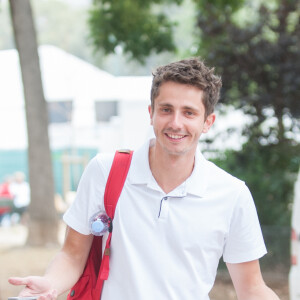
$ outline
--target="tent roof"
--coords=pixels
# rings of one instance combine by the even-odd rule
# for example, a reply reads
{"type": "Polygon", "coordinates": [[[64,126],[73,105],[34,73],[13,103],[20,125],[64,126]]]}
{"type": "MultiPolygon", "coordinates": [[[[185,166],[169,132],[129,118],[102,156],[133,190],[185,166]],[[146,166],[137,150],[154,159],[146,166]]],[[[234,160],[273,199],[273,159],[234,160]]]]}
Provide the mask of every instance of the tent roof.
{"type": "MultiPolygon", "coordinates": [[[[44,91],[45,97],[47,101],[67,100],[76,98],[104,100],[148,100],[150,91],[151,81],[151,76],[143,76],[139,77],[133,76],[119,78],[112,75],[54,46],[45,45],[39,47],[39,52],[44,91]]],[[[8,99],[6,105],[20,105],[23,101],[23,90],[18,55],[15,49],[0,51],[0,78],[1,82],[5,83],[0,90],[0,95],[1,99],[8,99]]]]}

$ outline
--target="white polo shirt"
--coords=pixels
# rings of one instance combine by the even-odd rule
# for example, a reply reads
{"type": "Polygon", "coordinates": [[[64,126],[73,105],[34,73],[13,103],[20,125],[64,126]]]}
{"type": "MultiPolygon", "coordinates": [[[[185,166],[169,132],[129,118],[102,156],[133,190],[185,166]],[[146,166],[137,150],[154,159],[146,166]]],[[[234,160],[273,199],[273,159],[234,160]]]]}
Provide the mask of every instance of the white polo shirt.
{"type": "MultiPolygon", "coordinates": [[[[266,251],[254,203],[251,194],[243,182],[225,172],[204,158],[197,148],[194,170],[189,178],[174,190],[167,194],[159,187],[150,170],[148,158],[149,142],[133,154],[131,166],[122,192],[116,208],[111,245],[110,274],[103,288],[101,300],[167,300],[205,300],[209,299],[208,294],[214,283],[219,260],[222,255],[225,262],[238,263],[257,259],[264,255],[266,251]]],[[[89,219],[98,211],[104,209],[103,198],[106,180],[112,163],[113,155],[98,154],[88,165],[81,179],[75,201],[64,216],[64,220],[70,227],[83,234],[89,234],[89,219]]]]}

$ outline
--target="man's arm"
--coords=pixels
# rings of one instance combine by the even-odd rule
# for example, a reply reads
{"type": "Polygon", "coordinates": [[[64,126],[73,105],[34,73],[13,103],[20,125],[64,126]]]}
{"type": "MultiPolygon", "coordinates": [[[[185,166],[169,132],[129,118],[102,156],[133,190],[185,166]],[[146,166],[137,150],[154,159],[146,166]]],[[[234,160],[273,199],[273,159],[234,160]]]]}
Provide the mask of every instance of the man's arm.
{"type": "Polygon", "coordinates": [[[31,276],[23,278],[9,278],[9,283],[16,285],[25,285],[25,288],[21,291],[20,296],[44,295],[40,298],[44,300],[44,296],[50,297],[46,299],[55,299],[57,294],[59,295],[71,288],[76,283],[83,271],[91,246],[93,239],[93,235],[83,235],[68,227],[66,232],[66,236],[64,244],[62,248],[54,258],[46,270],[45,275],[41,277],[37,276],[31,276]]]}
{"type": "Polygon", "coordinates": [[[226,264],[232,280],[237,296],[239,300],[262,300],[260,299],[269,300],[279,300],[278,296],[268,287],[266,285],[262,277],[262,276],[258,259],[250,262],[232,264],[228,263],[226,264]]]}

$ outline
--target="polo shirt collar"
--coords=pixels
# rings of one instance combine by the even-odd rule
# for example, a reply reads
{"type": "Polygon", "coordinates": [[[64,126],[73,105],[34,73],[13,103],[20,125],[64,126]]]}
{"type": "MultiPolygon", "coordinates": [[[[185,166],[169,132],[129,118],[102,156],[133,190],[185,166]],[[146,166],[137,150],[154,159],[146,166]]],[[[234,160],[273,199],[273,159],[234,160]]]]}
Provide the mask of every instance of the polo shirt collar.
{"type": "Polygon", "coordinates": [[[150,143],[153,141],[150,139],[141,147],[138,150],[134,151],[130,168],[130,171],[128,175],[129,179],[132,184],[148,184],[152,176],[152,173],[149,164],[149,151],[150,143]]]}
{"type": "Polygon", "coordinates": [[[196,150],[195,157],[195,161],[194,168],[191,175],[190,176],[186,181],[186,185],[187,193],[192,194],[196,196],[203,197],[205,193],[207,187],[208,179],[207,174],[208,176],[207,167],[209,163],[204,157],[200,150],[200,149],[199,145],[196,150]]]}
{"type": "MultiPolygon", "coordinates": [[[[157,184],[152,174],[149,164],[149,146],[155,141],[150,139],[141,147],[133,153],[133,155],[129,174],[128,175],[130,183],[135,184],[146,184],[151,188],[157,190],[157,184]]],[[[193,171],[190,177],[182,184],[174,190],[174,193],[179,187],[181,195],[191,194],[196,196],[203,197],[207,186],[207,179],[206,172],[208,161],[204,157],[200,151],[199,147],[198,145],[195,155],[195,162],[193,171]]],[[[167,195],[172,196],[173,191],[167,195]]]]}

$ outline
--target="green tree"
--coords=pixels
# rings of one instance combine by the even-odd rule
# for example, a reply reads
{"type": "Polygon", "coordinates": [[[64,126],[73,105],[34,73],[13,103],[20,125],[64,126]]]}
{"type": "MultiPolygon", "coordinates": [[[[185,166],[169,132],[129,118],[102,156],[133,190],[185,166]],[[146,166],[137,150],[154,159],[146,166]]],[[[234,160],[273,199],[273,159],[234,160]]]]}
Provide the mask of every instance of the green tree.
{"type": "Polygon", "coordinates": [[[35,13],[35,20],[36,26],[39,32],[38,39],[40,45],[47,44],[56,46],[78,57],[87,61],[93,61],[92,52],[87,40],[88,34],[88,28],[87,23],[88,11],[89,5],[83,6],[69,5],[66,1],[52,0],[43,1],[35,0],[31,0],[35,13]]]}
{"type": "Polygon", "coordinates": [[[289,0],[275,0],[267,4],[261,2],[256,5],[248,3],[244,6],[227,6],[221,15],[218,6],[210,5],[206,6],[203,13],[199,13],[197,23],[201,38],[199,42],[199,53],[203,54],[209,63],[216,66],[223,79],[222,102],[234,104],[237,109],[241,109],[248,115],[252,117],[253,123],[243,130],[248,139],[241,151],[228,151],[216,162],[224,168],[238,177],[244,179],[252,191],[262,224],[270,225],[290,225],[290,205],[293,195],[293,184],[300,161],[299,157],[300,146],[292,137],[300,132],[300,51],[300,10],[299,1],[289,0]]]}
{"type": "Polygon", "coordinates": [[[180,4],[183,0],[126,0],[122,1],[112,0],[94,0],[93,5],[90,11],[89,24],[90,26],[91,38],[96,50],[103,49],[106,54],[114,52],[117,46],[122,47],[124,53],[130,53],[133,58],[141,62],[153,52],[159,53],[166,51],[175,51],[175,46],[173,36],[173,30],[175,23],[170,21],[167,17],[165,12],[161,9],[163,4],[180,4]]]}
{"type": "Polygon", "coordinates": [[[269,7],[261,3],[257,8],[243,7],[244,14],[242,15],[241,9],[235,10],[229,6],[220,15],[220,10],[215,6],[211,5],[206,7],[205,13],[199,14],[197,23],[201,33],[201,38],[199,46],[199,53],[203,53],[207,60],[217,67],[223,78],[222,102],[231,103],[253,117],[254,122],[251,127],[246,129],[246,134],[251,138],[258,139],[260,144],[274,144],[283,142],[291,137],[294,132],[299,132],[300,126],[300,50],[300,8],[299,1],[291,0],[280,0],[272,2],[269,7]],[[266,124],[269,118],[277,121],[270,125],[266,124]],[[252,17],[247,19],[245,11],[252,17]]]}
{"type": "Polygon", "coordinates": [[[245,181],[249,187],[253,196],[257,209],[260,221],[264,225],[280,225],[289,226],[291,213],[290,207],[293,200],[293,187],[299,167],[300,161],[300,145],[292,145],[288,143],[271,144],[263,146],[257,143],[251,142],[247,142],[241,151],[237,151],[229,150],[224,153],[217,159],[215,159],[215,163],[237,177],[245,181]]]}

